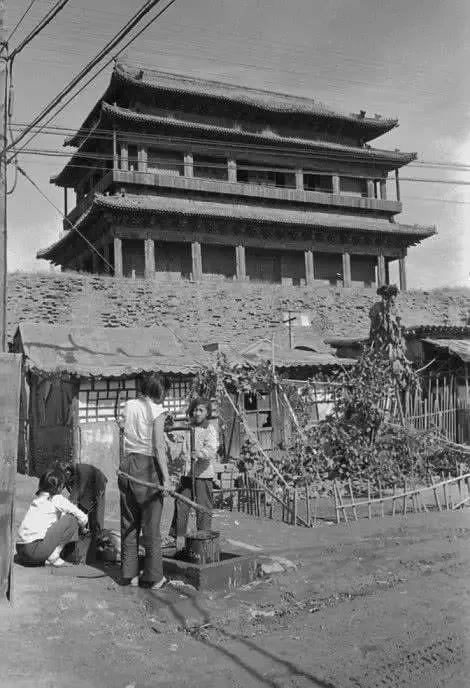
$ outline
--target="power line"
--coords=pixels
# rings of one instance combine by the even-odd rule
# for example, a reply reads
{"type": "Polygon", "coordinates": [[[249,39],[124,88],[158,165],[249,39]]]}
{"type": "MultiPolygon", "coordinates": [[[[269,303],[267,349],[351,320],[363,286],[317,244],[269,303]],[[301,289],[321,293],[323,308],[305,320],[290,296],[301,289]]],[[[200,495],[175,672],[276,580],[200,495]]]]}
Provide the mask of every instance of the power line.
{"type": "Polygon", "coordinates": [[[96,255],[101,258],[106,265],[114,272],[114,267],[94,245],[94,244],[87,239],[78,229],[62,212],[46,194],[42,190],[32,178],[18,165],[18,172],[24,176],[38,192],[59,214],[70,226],[71,230],[76,232],[86,243],[96,255]]]}
{"type": "MultiPolygon", "coordinates": [[[[117,46],[130,31],[132,31],[145,15],[162,0],[147,0],[144,6],[136,13],[132,17],[120,30],[69,83],[34,119],[18,137],[7,148],[8,151],[15,147],[21,140],[25,138],[31,129],[42,121],[73,89],[81,81],[86,77],[89,72],[117,46]]],[[[69,0],[60,0],[64,4],[69,0]]],[[[14,57],[15,52],[11,55],[14,57]]]]}
{"type": "Polygon", "coordinates": [[[21,42],[17,48],[12,51],[10,55],[10,61],[12,62],[16,56],[18,54],[46,27],[65,6],[70,0],[58,0],[56,3],[46,14],[27,36],[21,42]]]}
{"type": "MultiPolygon", "coordinates": [[[[165,7],[154,15],[151,20],[144,25],[130,40],[121,47],[120,51],[113,56],[67,100],[62,105],[45,123],[44,126],[46,126],[66,107],[91,83],[112,63],[121,52],[131,45],[134,40],[135,40],[165,12],[177,1],[175,0],[170,0],[165,6],[165,7]]],[[[40,133],[41,129],[29,138],[25,145],[29,143],[40,133]]],[[[37,123],[37,118],[33,123],[28,126],[30,130],[34,128],[38,122],[37,123]]]]}
{"type": "Polygon", "coordinates": [[[30,11],[37,0],[31,0],[30,4],[27,7],[19,19],[9,35],[7,39],[7,43],[10,43],[9,42],[29,12],[30,11]]]}

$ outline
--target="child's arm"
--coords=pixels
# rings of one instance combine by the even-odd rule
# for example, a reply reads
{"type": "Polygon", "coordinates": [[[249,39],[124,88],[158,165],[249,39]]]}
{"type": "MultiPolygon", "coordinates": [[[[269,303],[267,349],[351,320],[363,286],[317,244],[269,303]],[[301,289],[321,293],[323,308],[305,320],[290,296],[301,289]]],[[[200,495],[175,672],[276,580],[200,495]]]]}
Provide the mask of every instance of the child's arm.
{"type": "Polygon", "coordinates": [[[71,502],[71,501],[61,495],[54,495],[51,500],[56,508],[61,512],[70,514],[74,515],[82,526],[87,525],[88,521],[88,517],[86,513],[85,513],[71,502]]]}
{"type": "Polygon", "coordinates": [[[196,459],[199,460],[214,461],[217,455],[218,445],[218,438],[216,429],[213,425],[209,424],[205,433],[203,442],[201,447],[196,453],[196,459]]]}

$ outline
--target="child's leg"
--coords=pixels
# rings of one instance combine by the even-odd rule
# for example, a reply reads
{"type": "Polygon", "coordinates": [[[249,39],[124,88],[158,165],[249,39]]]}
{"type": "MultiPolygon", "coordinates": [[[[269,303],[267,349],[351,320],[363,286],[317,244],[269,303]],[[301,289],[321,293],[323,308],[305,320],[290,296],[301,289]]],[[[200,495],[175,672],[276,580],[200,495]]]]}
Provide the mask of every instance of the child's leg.
{"type": "MultiPolygon", "coordinates": [[[[213,504],[213,486],[212,479],[196,479],[196,502],[209,509],[212,510],[213,504]]],[[[196,520],[196,524],[197,530],[208,532],[211,532],[212,520],[212,514],[200,511],[197,511],[196,520]]]]}

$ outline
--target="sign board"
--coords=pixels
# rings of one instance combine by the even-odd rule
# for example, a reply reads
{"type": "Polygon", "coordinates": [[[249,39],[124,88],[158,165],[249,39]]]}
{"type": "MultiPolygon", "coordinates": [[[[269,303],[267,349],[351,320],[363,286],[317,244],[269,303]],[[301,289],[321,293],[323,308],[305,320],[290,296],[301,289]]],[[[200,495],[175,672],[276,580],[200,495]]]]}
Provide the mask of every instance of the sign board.
{"type": "Polygon", "coordinates": [[[14,537],[13,529],[14,525],[14,496],[18,441],[19,427],[19,404],[22,356],[18,354],[9,354],[1,353],[0,358],[0,603],[12,599],[12,572],[14,537]]]}

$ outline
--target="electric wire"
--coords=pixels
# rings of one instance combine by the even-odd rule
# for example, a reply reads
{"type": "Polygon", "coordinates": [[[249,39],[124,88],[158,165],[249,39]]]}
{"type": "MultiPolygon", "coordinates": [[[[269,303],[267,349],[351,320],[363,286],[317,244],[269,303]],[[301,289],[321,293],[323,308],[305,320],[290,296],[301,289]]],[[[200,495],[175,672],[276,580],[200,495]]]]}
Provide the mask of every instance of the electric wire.
{"type": "Polygon", "coordinates": [[[58,0],[54,6],[49,11],[32,30],[10,54],[10,60],[12,60],[45,28],[68,3],[71,0],[58,0]]]}
{"type": "Polygon", "coordinates": [[[31,0],[29,4],[23,13],[18,20],[16,24],[10,33],[7,39],[7,43],[9,43],[11,39],[14,35],[33,6],[37,1],[38,0],[31,0]]]}

